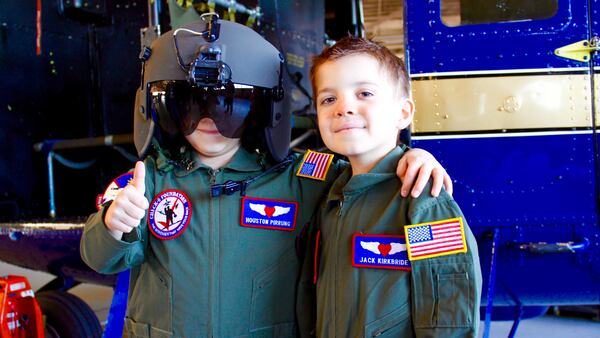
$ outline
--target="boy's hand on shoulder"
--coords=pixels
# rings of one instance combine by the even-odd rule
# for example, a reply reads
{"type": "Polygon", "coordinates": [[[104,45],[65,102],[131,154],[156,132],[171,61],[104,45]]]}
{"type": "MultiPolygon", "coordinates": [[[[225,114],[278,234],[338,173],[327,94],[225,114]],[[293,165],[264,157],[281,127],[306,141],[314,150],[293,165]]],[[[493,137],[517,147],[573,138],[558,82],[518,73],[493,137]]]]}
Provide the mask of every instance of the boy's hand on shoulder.
{"type": "Polygon", "coordinates": [[[451,196],[453,192],[453,184],[445,169],[441,165],[430,153],[422,149],[415,148],[408,151],[399,161],[397,169],[397,176],[402,180],[401,193],[402,197],[407,197],[410,190],[410,195],[415,198],[421,194],[430,177],[434,178],[431,191],[431,196],[438,197],[442,187],[442,184],[451,196]]]}
{"type": "Polygon", "coordinates": [[[135,227],[139,226],[141,219],[145,216],[149,203],[145,196],[145,166],[143,162],[138,161],[135,167],[132,181],[124,188],[119,192],[107,211],[104,220],[110,234],[115,238],[120,240],[123,234],[131,232],[135,227]]]}

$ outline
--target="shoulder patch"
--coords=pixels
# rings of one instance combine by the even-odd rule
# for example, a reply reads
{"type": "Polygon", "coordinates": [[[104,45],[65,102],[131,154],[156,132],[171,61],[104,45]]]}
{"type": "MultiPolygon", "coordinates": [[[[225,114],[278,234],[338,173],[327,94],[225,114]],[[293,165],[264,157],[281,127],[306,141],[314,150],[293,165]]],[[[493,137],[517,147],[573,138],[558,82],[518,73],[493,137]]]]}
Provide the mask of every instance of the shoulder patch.
{"type": "Polygon", "coordinates": [[[334,155],[332,154],[316,152],[309,149],[304,156],[296,175],[300,177],[305,177],[318,180],[325,180],[327,173],[333,159],[334,155]]]}
{"type": "Polygon", "coordinates": [[[405,226],[405,232],[409,257],[411,261],[460,253],[466,253],[467,249],[462,218],[453,218],[432,222],[405,226]]]}
{"type": "Polygon", "coordinates": [[[106,203],[115,199],[118,193],[132,180],[133,176],[133,172],[128,172],[119,176],[113,180],[111,182],[107,187],[102,195],[98,195],[97,201],[96,202],[96,206],[98,210],[106,203]]]}
{"type": "Polygon", "coordinates": [[[173,239],[181,235],[188,225],[191,219],[192,210],[190,201],[187,195],[182,191],[174,189],[170,189],[161,192],[155,196],[150,205],[148,213],[148,225],[153,235],[158,238],[164,240],[168,240],[173,239]]]}
{"type": "Polygon", "coordinates": [[[245,227],[260,228],[289,231],[293,231],[296,226],[296,221],[298,209],[298,203],[293,201],[289,201],[250,197],[246,196],[242,200],[241,217],[240,224],[245,227]]]}
{"type": "Polygon", "coordinates": [[[411,266],[408,257],[406,243],[404,236],[396,235],[354,234],[352,240],[352,266],[366,268],[375,268],[405,270],[410,270],[411,266]]]}

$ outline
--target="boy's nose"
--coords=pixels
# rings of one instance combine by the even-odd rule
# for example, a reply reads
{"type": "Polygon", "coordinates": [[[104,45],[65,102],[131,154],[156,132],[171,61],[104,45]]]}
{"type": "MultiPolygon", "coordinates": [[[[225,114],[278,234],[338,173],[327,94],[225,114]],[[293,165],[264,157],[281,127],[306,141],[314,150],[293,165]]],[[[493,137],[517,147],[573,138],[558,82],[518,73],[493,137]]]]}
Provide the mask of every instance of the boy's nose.
{"type": "Polygon", "coordinates": [[[352,100],[343,99],[339,98],[337,102],[338,103],[337,108],[337,114],[338,116],[349,115],[355,114],[356,110],[356,108],[354,105],[351,101],[352,100]]]}

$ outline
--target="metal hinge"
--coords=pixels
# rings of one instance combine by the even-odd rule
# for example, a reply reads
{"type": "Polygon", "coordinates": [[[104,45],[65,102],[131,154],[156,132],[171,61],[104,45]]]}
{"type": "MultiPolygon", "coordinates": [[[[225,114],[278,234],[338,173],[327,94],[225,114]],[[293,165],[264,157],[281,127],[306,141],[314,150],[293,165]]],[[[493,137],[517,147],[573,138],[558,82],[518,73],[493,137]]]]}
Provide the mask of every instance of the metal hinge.
{"type": "Polygon", "coordinates": [[[591,59],[591,53],[600,50],[599,41],[599,37],[594,37],[590,40],[583,40],[555,49],[554,53],[558,56],[569,59],[584,62],[589,62],[591,59]]]}

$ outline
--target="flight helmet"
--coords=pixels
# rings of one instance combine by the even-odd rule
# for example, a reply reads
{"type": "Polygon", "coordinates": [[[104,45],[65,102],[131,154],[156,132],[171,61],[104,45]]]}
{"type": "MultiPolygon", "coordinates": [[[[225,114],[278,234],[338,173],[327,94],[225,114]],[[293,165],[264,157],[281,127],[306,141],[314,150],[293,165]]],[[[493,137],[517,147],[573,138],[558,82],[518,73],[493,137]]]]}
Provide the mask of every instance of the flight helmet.
{"type": "Polygon", "coordinates": [[[275,161],[281,161],[288,155],[291,133],[291,113],[283,110],[283,58],[277,49],[254,30],[233,22],[221,20],[213,12],[202,15],[201,20],[163,34],[155,40],[143,58],[142,85],[137,94],[134,115],[134,141],[139,156],[143,157],[147,152],[153,138],[159,134],[167,136],[192,134],[201,118],[207,117],[212,119],[223,136],[231,138],[240,138],[250,115],[257,119],[270,153],[275,161]]]}

